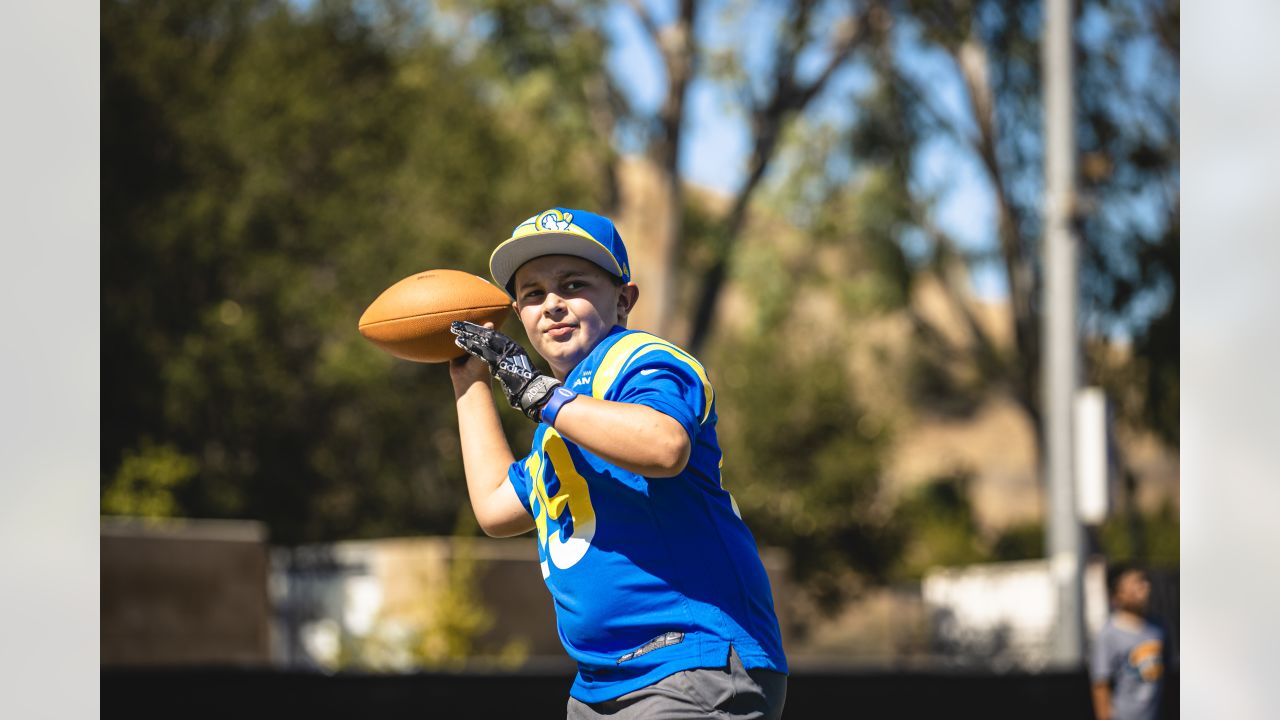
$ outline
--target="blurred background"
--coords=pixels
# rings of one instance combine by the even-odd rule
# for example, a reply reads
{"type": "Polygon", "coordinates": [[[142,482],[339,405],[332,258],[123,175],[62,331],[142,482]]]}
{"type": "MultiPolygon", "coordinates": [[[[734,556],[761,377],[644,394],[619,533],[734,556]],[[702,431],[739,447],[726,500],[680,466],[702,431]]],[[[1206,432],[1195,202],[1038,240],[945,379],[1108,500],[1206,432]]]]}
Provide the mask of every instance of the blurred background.
{"type": "MultiPolygon", "coordinates": [[[[348,707],[396,716],[442,701],[470,717],[540,707],[562,713],[573,668],[560,647],[532,541],[482,538],[467,504],[450,383],[444,367],[396,361],[356,333],[359,314],[388,285],[421,269],[451,267],[486,276],[489,252],[523,219],[554,204],[594,210],[616,219],[643,295],[630,325],[666,336],[702,358],[717,389],[725,482],[762,547],[793,671],[788,717],[813,717],[822,699],[858,693],[872,709],[981,697],[987,716],[1089,716],[1083,664],[1053,654],[1058,605],[1046,544],[1052,505],[1045,478],[1045,130],[1040,1],[658,2],[107,0],[101,4],[101,646],[103,705],[171,711],[252,688],[265,715],[304,687],[317,715],[348,707]]],[[[1179,554],[1179,5],[1161,0],[1076,0],[1073,10],[1075,191],[1070,224],[1078,245],[1076,514],[1081,536],[1081,615],[1090,636],[1106,619],[1105,563],[1131,560],[1152,570],[1152,611],[1167,625],[1167,674],[1176,699],[1179,554]]],[[[502,414],[513,448],[527,448],[534,428],[521,416],[502,414]]]]}

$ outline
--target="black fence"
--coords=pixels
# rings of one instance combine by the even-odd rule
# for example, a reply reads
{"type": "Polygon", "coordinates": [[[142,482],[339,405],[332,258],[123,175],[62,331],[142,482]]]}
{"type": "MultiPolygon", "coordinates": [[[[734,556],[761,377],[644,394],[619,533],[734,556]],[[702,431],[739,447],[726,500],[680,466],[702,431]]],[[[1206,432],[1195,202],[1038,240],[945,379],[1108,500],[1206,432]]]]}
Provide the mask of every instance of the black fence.
{"type": "MultiPolygon", "coordinates": [[[[404,718],[482,718],[534,720],[564,717],[571,676],[555,673],[507,673],[333,674],[241,669],[103,669],[101,673],[101,717],[251,719],[374,718],[385,720],[404,718]]],[[[1014,674],[889,672],[797,672],[790,677],[785,712],[787,720],[814,718],[889,718],[897,720],[953,718],[1071,720],[1092,718],[1088,681],[1083,673],[1014,674]]],[[[1163,718],[1170,720],[1178,718],[1178,675],[1166,676],[1163,718]]]]}

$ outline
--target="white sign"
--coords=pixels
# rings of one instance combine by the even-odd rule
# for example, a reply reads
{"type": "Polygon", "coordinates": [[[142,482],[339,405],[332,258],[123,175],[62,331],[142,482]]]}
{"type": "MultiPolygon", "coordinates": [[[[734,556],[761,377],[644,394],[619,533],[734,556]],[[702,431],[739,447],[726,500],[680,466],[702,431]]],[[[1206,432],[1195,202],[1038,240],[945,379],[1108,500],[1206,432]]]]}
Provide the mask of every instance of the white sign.
{"type": "Polygon", "coordinates": [[[1106,398],[1102,388],[1088,387],[1078,390],[1075,405],[1075,441],[1076,501],[1079,519],[1086,524],[1101,524],[1105,519],[1109,510],[1110,479],[1108,449],[1108,424],[1106,398]]]}

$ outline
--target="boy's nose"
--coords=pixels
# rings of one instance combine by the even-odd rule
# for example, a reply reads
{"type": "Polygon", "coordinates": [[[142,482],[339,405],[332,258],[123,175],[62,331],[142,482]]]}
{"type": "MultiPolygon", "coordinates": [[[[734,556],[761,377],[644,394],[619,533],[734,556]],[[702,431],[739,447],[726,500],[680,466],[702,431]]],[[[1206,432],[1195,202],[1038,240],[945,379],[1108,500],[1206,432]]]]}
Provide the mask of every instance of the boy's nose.
{"type": "Polygon", "coordinates": [[[543,312],[549,315],[556,314],[563,314],[566,309],[563,298],[557,294],[549,292],[544,298],[543,307],[543,312]]]}

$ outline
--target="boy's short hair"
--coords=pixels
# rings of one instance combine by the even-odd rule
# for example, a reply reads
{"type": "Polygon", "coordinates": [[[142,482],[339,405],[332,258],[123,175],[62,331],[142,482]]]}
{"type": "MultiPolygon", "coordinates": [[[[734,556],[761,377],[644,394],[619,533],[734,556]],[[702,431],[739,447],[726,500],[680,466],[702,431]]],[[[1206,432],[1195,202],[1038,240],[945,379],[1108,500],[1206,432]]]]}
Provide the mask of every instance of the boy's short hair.
{"type": "Polygon", "coordinates": [[[1145,574],[1145,570],[1140,566],[1131,562],[1119,561],[1108,565],[1106,581],[1108,597],[1114,597],[1118,588],[1121,579],[1127,574],[1135,572],[1145,574]]]}
{"type": "Polygon", "coordinates": [[[525,263],[537,257],[560,254],[580,257],[599,266],[616,279],[618,285],[630,282],[631,276],[626,248],[613,222],[607,218],[590,212],[560,207],[555,207],[527,219],[514,229],[511,237],[497,246],[491,255],[490,270],[495,282],[515,298],[513,283],[516,270],[525,263]]]}

